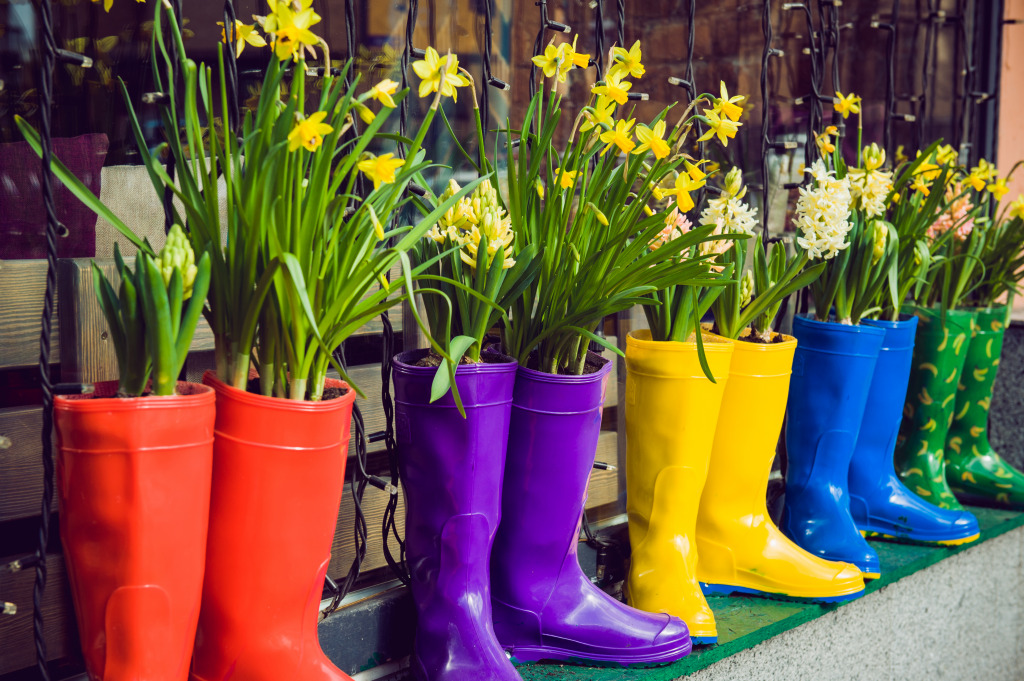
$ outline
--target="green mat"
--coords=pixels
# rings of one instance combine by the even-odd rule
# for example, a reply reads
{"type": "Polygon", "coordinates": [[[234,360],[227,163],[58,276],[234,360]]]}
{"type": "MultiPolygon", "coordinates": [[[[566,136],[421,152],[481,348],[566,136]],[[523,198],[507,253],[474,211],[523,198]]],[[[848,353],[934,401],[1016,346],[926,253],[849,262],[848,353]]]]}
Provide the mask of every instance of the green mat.
{"type": "MultiPolygon", "coordinates": [[[[598,668],[543,663],[518,666],[518,670],[524,680],[557,679],[588,681],[669,681],[694,672],[843,606],[843,604],[810,604],[745,596],[735,597],[709,597],[708,601],[715,614],[718,626],[719,644],[714,646],[696,647],[690,656],[668,666],[646,669],[598,668]]],[[[956,547],[939,547],[891,543],[884,541],[870,541],[880,556],[883,577],[867,583],[866,595],[951,556],[1024,525],[1024,513],[976,507],[969,509],[977,516],[981,529],[981,538],[974,543],[956,547]]]]}

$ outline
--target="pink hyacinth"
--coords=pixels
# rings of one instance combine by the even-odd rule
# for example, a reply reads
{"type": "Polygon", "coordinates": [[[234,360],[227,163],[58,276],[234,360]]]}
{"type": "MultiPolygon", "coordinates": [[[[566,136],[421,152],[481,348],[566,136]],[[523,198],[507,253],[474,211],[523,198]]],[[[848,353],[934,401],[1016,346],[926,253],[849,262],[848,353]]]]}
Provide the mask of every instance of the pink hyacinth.
{"type": "Polygon", "coordinates": [[[649,247],[654,250],[688,232],[692,228],[692,224],[685,214],[681,213],[678,208],[674,208],[666,217],[665,222],[665,226],[651,242],[649,247]]]}
{"type": "MultiPolygon", "coordinates": [[[[942,213],[928,229],[926,234],[929,239],[934,240],[951,229],[955,228],[955,237],[961,241],[965,241],[972,232],[974,223],[969,214],[973,206],[967,193],[954,201],[946,211],[942,213]]],[[[948,187],[946,194],[948,200],[962,192],[961,186],[958,184],[948,187]]]]}

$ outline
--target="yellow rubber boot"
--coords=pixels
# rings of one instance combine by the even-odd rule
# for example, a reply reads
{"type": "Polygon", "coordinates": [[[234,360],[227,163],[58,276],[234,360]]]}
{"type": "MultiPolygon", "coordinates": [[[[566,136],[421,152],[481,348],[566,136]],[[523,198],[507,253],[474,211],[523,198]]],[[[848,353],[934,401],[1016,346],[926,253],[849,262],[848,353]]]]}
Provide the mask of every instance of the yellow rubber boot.
{"type": "Polygon", "coordinates": [[[697,513],[706,478],[719,408],[728,373],[733,344],[707,336],[704,345],[707,361],[718,383],[712,383],[700,369],[695,342],[652,342],[649,330],[631,332],[627,339],[626,361],[627,371],[625,409],[627,441],[626,467],[629,532],[632,554],[627,586],[629,605],[650,612],[664,612],[683,619],[695,644],[713,643],[718,639],[714,616],[701,591],[697,578],[698,555],[695,540],[697,513]]]}
{"type": "Polygon", "coordinates": [[[772,521],[766,510],[767,484],[786,407],[792,363],[797,343],[792,337],[784,336],[785,341],[767,344],[735,341],[729,376],[721,403],[708,475],[698,512],[696,544],[700,557],[696,573],[706,596],[745,593],[782,596],[828,602],[849,600],[862,594],[865,587],[861,572],[852,564],[829,561],[806,552],[785,536],[772,521]]]}

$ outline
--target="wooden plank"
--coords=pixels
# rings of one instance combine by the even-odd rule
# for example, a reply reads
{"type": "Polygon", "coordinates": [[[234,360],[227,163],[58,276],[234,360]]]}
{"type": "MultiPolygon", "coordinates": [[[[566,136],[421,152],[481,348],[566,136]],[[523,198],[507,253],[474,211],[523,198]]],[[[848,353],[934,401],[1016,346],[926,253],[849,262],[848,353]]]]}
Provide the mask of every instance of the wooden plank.
{"type": "Polygon", "coordinates": [[[40,511],[43,471],[41,457],[42,445],[40,436],[42,407],[17,407],[0,410],[0,498],[0,522],[37,515],[40,511]]]}
{"type": "MultiPolygon", "coordinates": [[[[30,568],[11,573],[5,570],[0,571],[0,594],[3,600],[14,603],[18,611],[13,615],[0,615],[0,675],[33,666],[36,660],[33,632],[33,600],[32,595],[36,569],[30,568]]],[[[51,554],[47,556],[48,578],[42,601],[47,655],[48,659],[61,658],[70,655],[73,646],[78,647],[77,638],[73,638],[73,608],[62,555],[51,554]]],[[[0,564],[6,565],[18,555],[0,559],[0,564]]]]}
{"type": "MultiPolygon", "coordinates": [[[[74,383],[90,383],[116,379],[118,375],[114,347],[109,338],[109,328],[96,297],[91,266],[92,258],[61,259],[59,271],[59,295],[61,314],[61,344],[64,349],[61,365],[61,381],[74,383]]],[[[192,351],[212,350],[214,346],[212,332],[205,318],[200,317],[191,348],[192,351]]],[[[113,260],[97,260],[97,264],[117,291],[119,277],[113,260]]],[[[126,258],[126,263],[131,266],[135,258],[126,258]]]]}
{"type": "MultiPolygon", "coordinates": [[[[46,260],[2,260],[0,264],[0,350],[0,369],[4,368],[35,365],[38,361],[39,349],[40,321],[43,307],[46,273],[46,260]]],[[[58,308],[54,307],[52,322],[51,363],[61,362],[58,326],[58,308]]]]}
{"type": "MultiPolygon", "coordinates": [[[[62,380],[70,382],[108,380],[117,377],[110,369],[114,361],[113,349],[104,335],[107,331],[98,303],[93,292],[89,258],[61,260],[53,320],[53,339],[51,345],[51,363],[71,361],[67,368],[62,367],[62,380]],[[81,345],[74,357],[64,358],[59,349],[65,338],[81,345]],[[60,303],[70,300],[75,301],[75,309],[60,316],[60,303]],[[59,317],[76,321],[70,329],[59,329],[59,317]],[[64,286],[73,286],[75,290],[65,293],[60,290],[64,286]]],[[[5,260],[0,262],[0,344],[0,369],[34,365],[38,359],[39,318],[41,314],[46,272],[46,260],[5,260]]],[[[213,349],[213,336],[205,320],[201,318],[191,350],[213,349]]],[[[382,332],[381,322],[376,318],[356,332],[353,336],[372,336],[382,332]]],[[[403,327],[402,312],[396,308],[390,316],[395,333],[400,333],[403,327]]],[[[114,268],[112,260],[98,260],[110,278],[114,268]]]]}

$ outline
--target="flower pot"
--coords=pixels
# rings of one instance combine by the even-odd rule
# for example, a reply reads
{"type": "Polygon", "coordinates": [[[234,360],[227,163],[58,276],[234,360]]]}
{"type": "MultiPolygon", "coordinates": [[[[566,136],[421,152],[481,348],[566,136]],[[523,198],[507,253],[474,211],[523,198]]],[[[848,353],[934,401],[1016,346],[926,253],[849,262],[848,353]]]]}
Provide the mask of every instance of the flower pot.
{"type": "Polygon", "coordinates": [[[203,581],[209,507],[215,407],[212,389],[179,381],[176,395],[116,399],[117,382],[97,384],[94,396],[56,396],[53,404],[58,450],[56,482],[60,506],[60,528],[85,663],[90,679],[109,681],[183,681],[187,677],[197,623],[203,581]]]}
{"type": "Polygon", "coordinates": [[[515,661],[556,660],[566,662],[629,665],[659,664],[681,658],[690,652],[691,644],[684,622],[668,615],[643,613],[615,600],[592,584],[578,564],[577,547],[588,482],[596,453],[606,384],[612,364],[592,352],[587,360],[599,370],[579,376],[551,375],[519,366],[514,391],[502,499],[501,521],[492,554],[491,567],[493,615],[496,636],[515,661]]]}
{"type": "Polygon", "coordinates": [[[698,583],[699,561],[697,539],[697,517],[708,469],[721,400],[726,387],[733,347],[729,342],[706,334],[704,344],[707,361],[717,382],[710,381],[701,370],[695,342],[652,342],[650,330],[637,330],[627,336],[626,364],[627,370],[625,409],[627,445],[626,460],[627,500],[631,557],[627,586],[629,604],[647,612],[665,612],[684,620],[695,644],[709,644],[717,641],[716,622],[698,583]]]}
{"type": "Polygon", "coordinates": [[[1009,308],[1005,305],[976,309],[976,320],[966,354],[964,368],[959,382],[953,418],[946,440],[946,477],[949,485],[960,500],[983,505],[992,505],[1018,509],[1024,508],[1024,474],[1006,462],[992,447],[988,438],[988,417],[994,384],[1001,356],[1004,332],[1009,320],[1009,308]]]}
{"type": "Polygon", "coordinates": [[[351,679],[331,664],[320,648],[317,633],[319,606],[341,499],[354,393],[344,382],[328,378],[326,387],[347,391],[339,397],[318,402],[295,401],[252,394],[226,385],[208,371],[202,380],[215,389],[217,406],[208,549],[202,603],[191,677],[192,681],[279,681],[286,678],[307,681],[343,681],[351,679]]]}
{"type": "Polygon", "coordinates": [[[907,488],[895,473],[893,459],[911,368],[911,363],[918,320],[917,316],[910,316],[896,322],[888,321],[863,320],[862,324],[882,329],[885,335],[872,378],[865,412],[849,472],[850,503],[851,513],[858,528],[869,537],[953,545],[969,542],[980,537],[977,519],[969,512],[938,508],[907,488]]]}
{"type": "Polygon", "coordinates": [[[861,325],[849,325],[813,320],[801,315],[794,318],[793,331],[798,343],[794,356],[785,434],[787,461],[785,480],[785,502],[780,529],[799,546],[820,558],[854,564],[866,578],[880,575],[879,557],[862,537],[851,516],[848,486],[848,471],[863,418],[871,380],[885,333],[882,329],[861,325]]]}
{"type": "Polygon", "coordinates": [[[829,561],[805,551],[785,536],[768,515],[766,504],[767,486],[786,409],[792,363],[798,342],[793,337],[774,335],[771,343],[731,341],[734,348],[717,423],[708,474],[697,517],[696,544],[700,556],[696,573],[706,595],[727,595],[733,593],[777,595],[823,602],[845,601],[862,595],[865,586],[859,569],[848,563],[829,561]]]}
{"type": "Polygon", "coordinates": [[[958,384],[966,358],[969,339],[975,313],[969,310],[947,310],[943,319],[939,309],[908,306],[908,311],[919,317],[909,382],[904,409],[904,416],[896,448],[895,463],[901,478],[908,488],[929,502],[941,508],[963,510],[946,481],[945,468],[945,449],[948,430],[953,417],[958,384]]]}
{"type": "Polygon", "coordinates": [[[406,502],[405,538],[412,593],[419,617],[411,665],[417,681],[517,681],[520,677],[507,658],[494,633],[491,615],[490,565],[491,549],[500,518],[502,483],[517,362],[508,357],[494,356],[495,361],[457,366],[455,379],[467,417],[460,416],[451,393],[430,404],[431,385],[437,368],[414,366],[429,351],[421,350],[399,354],[394,358],[395,414],[399,465],[406,502]]]}

